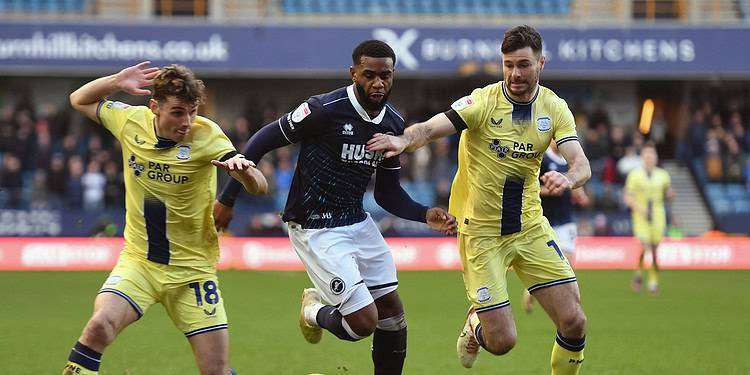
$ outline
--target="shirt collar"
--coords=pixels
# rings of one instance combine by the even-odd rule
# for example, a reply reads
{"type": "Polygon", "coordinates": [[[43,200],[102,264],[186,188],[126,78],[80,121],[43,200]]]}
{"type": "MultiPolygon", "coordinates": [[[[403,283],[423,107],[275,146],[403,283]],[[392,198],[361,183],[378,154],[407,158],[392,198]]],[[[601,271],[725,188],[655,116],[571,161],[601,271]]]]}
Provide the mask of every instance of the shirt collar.
{"type": "Polygon", "coordinates": [[[354,84],[347,87],[347,93],[349,100],[354,108],[363,120],[376,124],[380,124],[388,108],[384,105],[380,113],[375,118],[371,118],[365,109],[361,105],[358,101],[355,92],[354,84]]]}

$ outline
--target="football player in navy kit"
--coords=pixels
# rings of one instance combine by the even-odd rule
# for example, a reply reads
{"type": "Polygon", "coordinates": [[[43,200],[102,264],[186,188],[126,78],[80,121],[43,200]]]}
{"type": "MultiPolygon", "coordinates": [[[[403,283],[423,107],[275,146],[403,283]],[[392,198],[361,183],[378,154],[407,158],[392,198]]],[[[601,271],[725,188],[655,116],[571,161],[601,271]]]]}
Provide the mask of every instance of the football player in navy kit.
{"type": "MultiPolygon", "coordinates": [[[[299,324],[304,337],[310,344],[319,342],[324,328],[342,340],[357,341],[373,334],[372,357],[376,374],[401,374],[406,353],[406,324],[402,303],[396,291],[398,283],[394,261],[389,248],[371,217],[363,208],[363,195],[374,171],[376,175],[374,194],[376,202],[387,211],[402,218],[426,223],[432,228],[445,234],[455,234],[456,219],[440,207],[429,208],[413,201],[399,184],[399,157],[384,158],[383,153],[367,151],[364,145],[376,133],[403,134],[405,123],[403,118],[387,101],[393,83],[396,57],[394,51],[383,41],[369,40],[359,44],[353,51],[350,72],[352,85],[309,98],[294,110],[262,128],[246,144],[242,154],[257,164],[262,156],[273,149],[296,143],[301,143],[299,156],[282,219],[288,223],[290,240],[315,287],[303,290],[299,324]]],[[[226,227],[231,219],[234,199],[242,185],[228,183],[215,203],[214,214],[218,229],[226,227]]]]}

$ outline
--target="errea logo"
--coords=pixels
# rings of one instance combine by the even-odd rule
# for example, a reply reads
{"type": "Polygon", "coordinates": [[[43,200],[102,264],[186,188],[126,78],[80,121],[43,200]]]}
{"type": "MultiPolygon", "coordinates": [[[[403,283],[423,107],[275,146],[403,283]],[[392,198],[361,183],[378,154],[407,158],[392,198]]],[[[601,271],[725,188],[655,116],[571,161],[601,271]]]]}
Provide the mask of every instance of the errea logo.
{"type": "Polygon", "coordinates": [[[353,125],[349,123],[347,123],[343,125],[342,135],[346,135],[353,136],[354,134],[353,129],[353,125]]]}

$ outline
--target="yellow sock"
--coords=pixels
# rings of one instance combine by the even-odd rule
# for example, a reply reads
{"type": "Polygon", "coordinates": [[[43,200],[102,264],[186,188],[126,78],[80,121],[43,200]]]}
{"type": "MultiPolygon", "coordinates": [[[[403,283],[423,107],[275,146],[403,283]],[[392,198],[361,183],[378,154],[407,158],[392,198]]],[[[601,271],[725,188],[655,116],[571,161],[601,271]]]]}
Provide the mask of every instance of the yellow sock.
{"type": "Polygon", "coordinates": [[[648,271],[649,275],[649,284],[658,284],[658,273],[654,266],[650,267],[648,271]]]}
{"type": "Polygon", "coordinates": [[[98,371],[89,370],[76,363],[68,361],[66,365],[63,370],[62,375],[98,375],[98,371]]]}
{"type": "Polygon", "coordinates": [[[558,333],[556,340],[553,347],[551,358],[552,375],[577,375],[584,360],[584,352],[583,348],[585,343],[584,339],[575,340],[565,339],[558,333]]]}

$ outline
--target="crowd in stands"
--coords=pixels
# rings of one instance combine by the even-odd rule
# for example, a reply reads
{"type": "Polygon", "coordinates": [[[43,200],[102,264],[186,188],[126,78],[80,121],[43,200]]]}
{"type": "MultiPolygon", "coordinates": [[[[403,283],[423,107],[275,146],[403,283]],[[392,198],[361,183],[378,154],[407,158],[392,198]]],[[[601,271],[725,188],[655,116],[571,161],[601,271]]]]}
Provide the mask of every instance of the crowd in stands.
{"type": "MultiPolygon", "coordinates": [[[[124,208],[124,193],[122,157],[118,142],[105,130],[66,107],[35,104],[31,95],[21,94],[13,101],[7,101],[0,110],[0,209],[79,209],[89,211],[124,208]]],[[[612,213],[627,214],[621,198],[623,183],[628,172],[640,165],[639,152],[644,143],[643,137],[633,128],[613,124],[603,108],[585,109],[572,103],[581,142],[591,162],[592,178],[585,188],[590,198],[590,206],[578,208],[580,232],[584,234],[612,234],[612,213]]],[[[750,169],[746,155],[750,148],[750,134],[744,126],[742,108],[718,108],[707,101],[695,111],[677,153],[685,160],[701,160],[708,181],[747,181],[750,169]]],[[[437,141],[413,154],[402,155],[401,182],[415,199],[425,204],[447,206],[452,179],[457,167],[457,135],[437,141]]],[[[272,194],[264,197],[241,197],[238,201],[238,212],[252,216],[247,231],[237,234],[283,234],[278,214],[283,208],[294,171],[296,152],[294,146],[276,150],[265,157],[257,166],[268,179],[272,194]]],[[[221,125],[239,151],[246,140],[264,124],[270,123],[281,115],[283,110],[270,103],[262,106],[254,106],[232,121],[222,121],[221,125]]],[[[400,109],[410,123],[427,119],[449,105],[451,97],[443,100],[428,100],[400,109]]],[[[657,112],[650,139],[663,144],[666,124],[657,112]]],[[[372,199],[366,200],[366,210],[378,210],[372,199]]],[[[220,173],[220,186],[229,178],[220,173]]]]}
{"type": "Polygon", "coordinates": [[[682,160],[689,162],[700,179],[711,182],[742,183],[750,185],[750,161],[747,156],[750,151],[750,133],[743,118],[747,118],[747,112],[750,108],[745,107],[743,100],[719,101],[719,96],[712,95],[709,91],[694,94],[696,100],[691,107],[693,109],[686,133],[679,152],[682,160]]]}

